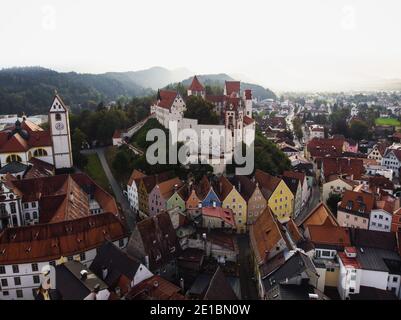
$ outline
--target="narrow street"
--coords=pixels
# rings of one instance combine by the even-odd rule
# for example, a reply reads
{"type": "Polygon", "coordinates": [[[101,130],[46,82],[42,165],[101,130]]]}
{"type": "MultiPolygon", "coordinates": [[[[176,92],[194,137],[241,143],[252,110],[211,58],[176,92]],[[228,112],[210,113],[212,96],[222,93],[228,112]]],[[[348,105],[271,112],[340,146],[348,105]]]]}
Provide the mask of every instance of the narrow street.
{"type": "Polygon", "coordinates": [[[97,153],[102,166],[110,185],[114,193],[116,200],[120,205],[122,209],[125,219],[130,230],[132,230],[135,224],[135,218],[134,214],[130,208],[128,201],[124,195],[121,188],[119,184],[114,177],[105,157],[105,148],[93,148],[95,149],[82,150],[81,153],[84,154],[90,154],[97,153]]]}
{"type": "Polygon", "coordinates": [[[317,184],[312,187],[312,191],[311,196],[308,202],[302,209],[299,215],[295,218],[295,222],[297,222],[302,221],[305,217],[313,208],[317,206],[317,205],[320,201],[320,188],[317,184]]]}
{"type": "Polygon", "coordinates": [[[254,273],[252,269],[250,251],[249,235],[238,235],[237,239],[239,250],[239,254],[238,259],[240,274],[239,276],[240,280],[241,292],[241,300],[255,300],[258,298],[256,284],[252,278],[254,273]]]}

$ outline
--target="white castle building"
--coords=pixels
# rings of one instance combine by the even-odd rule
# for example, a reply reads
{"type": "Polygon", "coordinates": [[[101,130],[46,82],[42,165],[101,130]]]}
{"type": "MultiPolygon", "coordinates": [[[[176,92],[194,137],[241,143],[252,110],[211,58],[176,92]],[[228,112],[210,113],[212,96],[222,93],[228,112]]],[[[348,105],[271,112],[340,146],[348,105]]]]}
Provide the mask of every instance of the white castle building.
{"type": "Polygon", "coordinates": [[[68,109],[62,100],[60,96],[56,93],[49,111],[49,130],[44,130],[34,123],[23,117],[22,121],[17,120],[14,125],[6,126],[0,133],[0,168],[14,162],[19,162],[27,165],[31,158],[37,158],[49,164],[54,165],[56,169],[60,169],[71,168],[73,165],[71,139],[68,113],[68,109]]]}
{"type": "Polygon", "coordinates": [[[208,164],[212,164],[218,173],[222,168],[218,168],[218,164],[221,164],[220,158],[232,159],[234,146],[244,143],[249,146],[254,142],[255,134],[255,122],[252,118],[252,92],[248,89],[244,90],[241,96],[240,81],[225,81],[224,95],[207,95],[204,87],[195,75],[187,91],[188,96],[198,96],[212,103],[215,107],[214,111],[220,118],[220,124],[199,124],[197,119],[193,119],[185,118],[186,104],[184,99],[178,92],[169,90],[159,90],[157,100],[151,107],[151,112],[162,125],[171,130],[175,130],[172,126],[176,126],[178,133],[178,140],[183,142],[187,139],[184,134],[180,139],[180,132],[186,129],[192,129],[197,132],[199,153],[200,159],[209,159],[209,155],[212,154],[214,158],[219,158],[217,162],[214,160],[208,164]]]}

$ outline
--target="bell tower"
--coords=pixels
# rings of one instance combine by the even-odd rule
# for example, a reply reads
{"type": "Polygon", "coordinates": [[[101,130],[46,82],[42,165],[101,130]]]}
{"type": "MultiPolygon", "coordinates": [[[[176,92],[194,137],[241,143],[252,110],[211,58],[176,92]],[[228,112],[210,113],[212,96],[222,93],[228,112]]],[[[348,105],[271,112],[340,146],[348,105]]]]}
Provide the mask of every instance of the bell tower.
{"type": "Polygon", "coordinates": [[[53,148],[53,154],[54,164],[56,169],[71,168],[73,164],[70,128],[69,124],[68,109],[56,91],[54,99],[51,107],[49,113],[49,120],[50,130],[53,148]]]}

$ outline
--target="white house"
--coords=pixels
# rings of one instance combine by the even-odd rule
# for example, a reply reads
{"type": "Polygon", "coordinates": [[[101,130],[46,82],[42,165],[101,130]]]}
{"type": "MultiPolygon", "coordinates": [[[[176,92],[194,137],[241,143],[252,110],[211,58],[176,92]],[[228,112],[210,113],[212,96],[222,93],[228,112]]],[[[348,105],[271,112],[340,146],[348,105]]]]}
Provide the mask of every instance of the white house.
{"type": "Polygon", "coordinates": [[[391,291],[398,297],[400,293],[401,276],[400,271],[401,259],[398,254],[394,251],[376,248],[352,247],[347,247],[344,253],[339,253],[339,258],[340,270],[338,282],[338,293],[342,299],[349,299],[349,295],[358,294],[362,286],[391,291]]]}
{"type": "Polygon", "coordinates": [[[371,211],[369,223],[369,230],[388,232],[390,232],[391,228],[392,218],[393,214],[392,213],[387,211],[382,208],[376,208],[371,211]]]}
{"type": "Polygon", "coordinates": [[[335,176],[328,179],[330,180],[323,184],[322,202],[326,203],[329,197],[334,194],[342,195],[346,190],[353,190],[353,189],[357,184],[357,183],[351,180],[345,179],[341,177],[337,176],[335,176]]]}
{"type": "Polygon", "coordinates": [[[132,173],[129,180],[127,184],[127,197],[131,208],[134,212],[138,212],[139,210],[138,189],[139,183],[141,178],[145,177],[146,175],[139,171],[135,169],[132,173]]]}
{"type": "Polygon", "coordinates": [[[319,138],[324,138],[324,127],[320,125],[311,125],[309,128],[310,135],[310,139],[319,138]]]}
{"type": "Polygon", "coordinates": [[[381,161],[381,165],[389,169],[393,170],[394,174],[395,177],[399,177],[399,170],[401,166],[401,151],[400,149],[396,149],[388,148],[385,153],[381,161]]]}
{"type": "Polygon", "coordinates": [[[379,175],[383,176],[388,179],[391,180],[392,180],[394,175],[394,171],[392,169],[388,169],[384,166],[380,165],[373,165],[369,164],[364,168],[366,168],[366,172],[367,174],[372,176],[379,175]]]}

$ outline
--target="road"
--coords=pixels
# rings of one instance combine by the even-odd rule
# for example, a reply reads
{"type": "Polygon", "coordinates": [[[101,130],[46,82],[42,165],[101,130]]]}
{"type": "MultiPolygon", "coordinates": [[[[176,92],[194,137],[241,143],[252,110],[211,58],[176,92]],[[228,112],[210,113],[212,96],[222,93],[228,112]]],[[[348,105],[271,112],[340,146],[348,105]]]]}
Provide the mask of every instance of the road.
{"type": "Polygon", "coordinates": [[[239,264],[239,274],[241,290],[241,300],[254,300],[258,299],[256,284],[252,278],[254,273],[252,268],[251,261],[250,250],[249,235],[238,235],[237,239],[239,250],[238,262],[239,264]]]}
{"type": "Polygon", "coordinates": [[[320,201],[320,189],[319,185],[318,185],[312,187],[312,193],[310,198],[308,202],[302,209],[299,215],[295,218],[295,222],[297,223],[303,220],[312,209],[315,208],[320,201]]]}
{"type": "Polygon", "coordinates": [[[126,223],[130,230],[132,230],[135,224],[136,218],[133,212],[130,208],[129,203],[125,196],[123,194],[121,187],[114,177],[105,157],[105,148],[95,148],[93,149],[81,150],[81,154],[90,154],[97,153],[102,166],[110,185],[111,185],[116,200],[120,205],[122,209],[126,223]]]}

